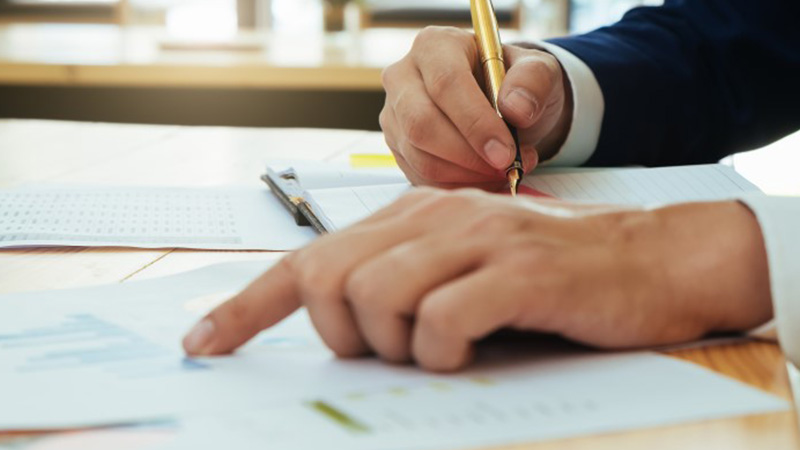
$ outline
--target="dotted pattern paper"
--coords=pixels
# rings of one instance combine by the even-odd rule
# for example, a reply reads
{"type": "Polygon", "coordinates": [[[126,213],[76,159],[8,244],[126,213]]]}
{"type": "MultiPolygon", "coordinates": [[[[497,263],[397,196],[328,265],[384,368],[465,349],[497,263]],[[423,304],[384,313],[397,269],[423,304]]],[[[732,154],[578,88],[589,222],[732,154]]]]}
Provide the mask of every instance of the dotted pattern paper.
{"type": "Polygon", "coordinates": [[[286,250],[300,247],[314,237],[314,233],[296,226],[287,212],[267,189],[229,188],[34,188],[0,192],[0,247],[37,246],[121,246],[150,248],[173,247],[208,249],[272,250],[286,250]]]}

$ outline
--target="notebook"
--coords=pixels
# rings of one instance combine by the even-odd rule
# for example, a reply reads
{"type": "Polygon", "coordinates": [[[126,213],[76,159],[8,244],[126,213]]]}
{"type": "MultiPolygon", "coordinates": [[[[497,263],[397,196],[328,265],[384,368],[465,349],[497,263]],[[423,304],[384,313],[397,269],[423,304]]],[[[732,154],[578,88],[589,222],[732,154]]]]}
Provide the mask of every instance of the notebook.
{"type": "MultiPolygon", "coordinates": [[[[520,189],[520,194],[584,203],[641,206],[656,206],[687,202],[713,201],[737,198],[745,193],[760,192],[758,188],[728,166],[717,164],[658,168],[578,169],[549,171],[544,169],[524,179],[520,189]]],[[[299,225],[309,225],[321,233],[331,232],[350,226],[391,203],[413,187],[397,169],[372,170],[340,169],[317,166],[304,167],[300,165],[281,169],[268,166],[267,172],[262,178],[293,216],[299,225]]]]}

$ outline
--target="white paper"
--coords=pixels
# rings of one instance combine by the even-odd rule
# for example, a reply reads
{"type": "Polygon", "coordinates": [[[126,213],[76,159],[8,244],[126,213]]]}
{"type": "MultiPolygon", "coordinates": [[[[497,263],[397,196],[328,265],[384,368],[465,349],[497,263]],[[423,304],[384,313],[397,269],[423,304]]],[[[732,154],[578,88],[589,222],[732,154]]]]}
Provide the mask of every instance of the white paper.
{"type": "Polygon", "coordinates": [[[260,336],[236,357],[186,360],[179,344],[183,335],[208,310],[233,295],[270,265],[266,262],[246,262],[220,265],[159,279],[81,289],[4,295],[0,297],[0,411],[0,430],[66,428],[135,422],[206,412],[236,411],[244,407],[297,398],[309,392],[334,392],[359,384],[366,385],[412,379],[424,376],[413,369],[393,370],[375,361],[338,362],[313,331],[305,314],[300,313],[260,336]]]}
{"type": "Polygon", "coordinates": [[[199,417],[184,422],[175,440],[157,450],[192,450],[221,448],[302,450],[316,448],[332,448],[354,450],[415,450],[483,448],[637,429],[785,410],[789,407],[785,402],[687,363],[651,354],[630,354],[553,357],[525,366],[525,370],[509,370],[497,376],[462,378],[411,385],[399,385],[377,390],[364,389],[337,396],[310,397],[297,402],[227,416],[199,417]],[[319,404],[335,409],[339,420],[319,410],[319,404]]]}
{"type": "MultiPolygon", "coordinates": [[[[533,194],[523,188],[526,187],[544,195],[567,201],[624,205],[652,206],[685,202],[721,200],[734,198],[744,192],[759,192],[757,188],[727,166],[715,164],[709,165],[647,169],[628,168],[622,169],[563,169],[554,173],[549,169],[524,178],[522,193],[533,194]]],[[[359,221],[391,203],[411,188],[407,183],[308,190],[308,199],[322,223],[331,231],[342,229],[359,221]]]]}
{"type": "Polygon", "coordinates": [[[32,187],[28,188],[0,191],[0,247],[59,246],[111,246],[153,248],[177,248],[239,250],[289,250],[299,248],[314,239],[315,235],[310,228],[297,226],[286,210],[267,188],[155,188],[95,187],[32,187]]]}
{"type": "Polygon", "coordinates": [[[304,190],[311,190],[346,187],[383,185],[388,184],[408,184],[407,178],[399,168],[352,168],[348,164],[324,162],[292,161],[270,160],[266,165],[274,171],[279,172],[289,168],[293,169],[299,183],[304,190]]]}
{"type": "Polygon", "coordinates": [[[523,180],[523,185],[562,200],[579,202],[645,206],[673,204],[682,202],[713,201],[733,198],[745,192],[759,192],[758,188],[749,182],[731,168],[720,164],[648,169],[614,169],[596,170],[581,172],[535,175],[527,177],[523,180]]]}
{"type": "MultiPolygon", "coordinates": [[[[180,347],[180,338],[200,316],[235,293],[269,266],[268,261],[223,264],[160,279],[79,289],[5,295],[0,298],[0,430],[24,430],[66,428],[127,423],[179,417],[185,419],[213,417],[225,425],[225,418],[252,411],[256,420],[263,410],[303,407],[307,401],[322,400],[335,404],[363,420],[384,420],[362,409],[347,402],[359,394],[383,401],[386,392],[426,393],[425,389],[445,382],[458,387],[453,403],[474,401],[475,391],[463,388],[478,379],[491,380],[492,386],[509,386],[491,393],[497,407],[513,408],[514,392],[526,392],[556,401],[593,401],[619,420],[608,425],[609,429],[784,409],[786,402],[690,365],[649,353],[607,354],[537,345],[518,347],[482,347],[476,366],[459,375],[430,375],[411,366],[392,366],[373,359],[338,360],[322,344],[303,311],[258,336],[232,357],[186,360],[180,347]]],[[[431,405],[412,402],[397,407],[413,412],[431,405]]],[[[569,428],[567,432],[588,432],[596,429],[588,428],[569,428]]],[[[349,435],[332,435],[330,439],[350,439],[349,435]]],[[[311,422],[315,428],[326,422],[311,422]]],[[[221,429],[219,438],[230,430],[221,429]]]]}
{"type": "Polygon", "coordinates": [[[317,216],[327,230],[332,232],[352,225],[394,202],[404,193],[412,188],[407,184],[388,184],[386,185],[347,187],[306,191],[308,195],[307,201],[311,204],[313,210],[322,213],[317,216]]]}

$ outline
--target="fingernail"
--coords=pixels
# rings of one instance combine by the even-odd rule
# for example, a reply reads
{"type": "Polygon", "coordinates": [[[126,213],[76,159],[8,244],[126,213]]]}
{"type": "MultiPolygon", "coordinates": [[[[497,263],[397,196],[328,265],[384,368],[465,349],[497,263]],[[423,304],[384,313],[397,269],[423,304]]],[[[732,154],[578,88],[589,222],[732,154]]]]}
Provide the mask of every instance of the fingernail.
{"type": "Polygon", "coordinates": [[[532,120],[538,108],[538,104],[530,93],[523,89],[514,89],[508,93],[504,99],[505,106],[531,121],[532,120]]]}
{"type": "Polygon", "coordinates": [[[204,319],[196,324],[187,335],[184,341],[185,350],[190,353],[201,353],[202,351],[211,341],[215,332],[215,324],[209,319],[204,319]]]}
{"type": "Polygon", "coordinates": [[[496,139],[491,139],[486,145],[484,149],[487,158],[492,166],[498,169],[506,169],[511,162],[513,150],[496,139]]]}

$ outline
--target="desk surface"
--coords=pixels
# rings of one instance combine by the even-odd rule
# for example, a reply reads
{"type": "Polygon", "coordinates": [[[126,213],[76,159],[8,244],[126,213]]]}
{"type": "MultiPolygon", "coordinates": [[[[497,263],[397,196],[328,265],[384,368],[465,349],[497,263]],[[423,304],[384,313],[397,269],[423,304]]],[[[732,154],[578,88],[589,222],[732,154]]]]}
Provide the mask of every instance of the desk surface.
{"type": "MultiPolygon", "coordinates": [[[[19,84],[45,86],[183,87],[205,87],[247,89],[270,89],[381,90],[380,75],[383,68],[403,57],[410,48],[417,31],[405,29],[369,29],[350,34],[296,33],[241,33],[231,41],[241,45],[262,44],[263,48],[255,50],[188,50],[162,49],[162,43],[175,43],[162,28],[144,27],[121,27],[113,25],[59,24],[13,24],[0,26],[0,84],[19,84]]],[[[508,32],[507,39],[519,39],[519,33],[508,32]]]]}
{"type": "MultiPolygon", "coordinates": [[[[203,186],[232,183],[258,185],[263,159],[277,156],[319,160],[341,159],[348,151],[367,152],[383,145],[381,134],[355,131],[263,129],[197,128],[161,126],[83,124],[66,122],[0,121],[0,189],[35,182],[130,185],[203,186]]],[[[120,282],[174,273],[214,263],[246,259],[263,259],[271,256],[261,252],[214,252],[171,250],[76,249],[29,249],[0,251],[0,292],[4,293],[120,282]]],[[[796,449],[800,441],[793,411],[567,440],[510,447],[505,449],[610,449],[671,448],[712,450],[759,449],[781,450],[796,449]]],[[[670,352],[672,356],[696,363],[787,399],[791,398],[783,358],[778,347],[770,343],[744,343],[670,352]]]]}

